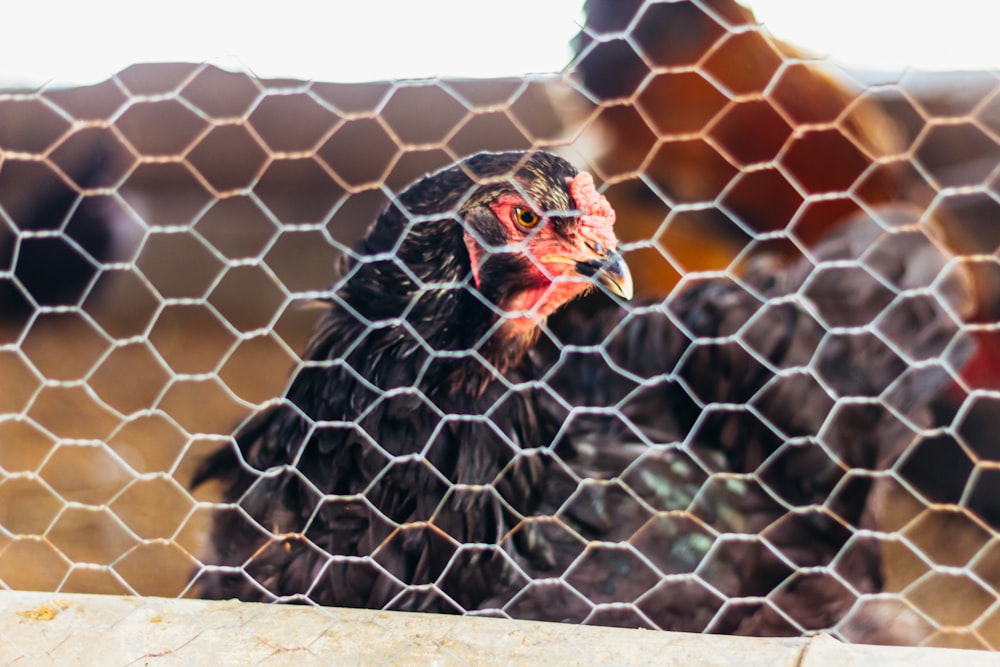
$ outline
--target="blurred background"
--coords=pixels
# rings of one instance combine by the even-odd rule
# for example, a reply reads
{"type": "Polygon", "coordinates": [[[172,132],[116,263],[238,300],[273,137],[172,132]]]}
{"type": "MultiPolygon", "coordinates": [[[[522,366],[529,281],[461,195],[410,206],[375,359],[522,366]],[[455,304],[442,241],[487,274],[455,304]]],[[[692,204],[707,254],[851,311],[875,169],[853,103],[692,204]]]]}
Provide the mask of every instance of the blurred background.
{"type": "Polygon", "coordinates": [[[879,528],[899,534],[886,545],[886,588],[921,612],[925,644],[1000,649],[1000,564],[998,553],[1000,450],[991,426],[1000,416],[1000,348],[995,343],[1000,293],[1000,40],[1000,8],[988,2],[870,2],[697,0],[643,4],[635,0],[459,2],[284,3],[175,3],[154,12],[142,4],[96,0],[86,3],[23,3],[3,9],[0,80],[0,585],[14,589],[186,596],[217,489],[185,490],[193,467],[261,403],[281,394],[318,313],[306,305],[336,278],[336,259],[362,233],[393,192],[423,174],[476,151],[547,147],[592,170],[615,207],[637,286],[647,296],[666,296],[689,272],[738,269],[745,257],[763,250],[796,256],[850,215],[892,202],[909,205],[970,263],[981,299],[973,328],[983,350],[940,411],[949,427],[922,438],[889,469],[897,487],[879,528]]]}
{"type": "MultiPolygon", "coordinates": [[[[497,77],[562,71],[574,55],[569,42],[586,20],[582,0],[554,0],[544,3],[516,0],[480,6],[453,0],[428,0],[417,5],[401,0],[380,0],[346,7],[307,0],[295,0],[280,11],[266,3],[202,2],[179,0],[156,13],[122,0],[94,0],[84,4],[55,0],[43,0],[4,8],[4,22],[10,29],[0,49],[0,62],[8,63],[0,74],[0,83],[34,87],[51,81],[67,84],[96,83],[136,62],[225,62],[267,78],[280,77],[345,82],[434,77],[497,77]]],[[[873,3],[860,0],[758,0],[747,5],[773,36],[855,69],[901,71],[909,68],[944,70],[993,68],[1000,64],[1000,51],[991,29],[1000,21],[1000,7],[976,0],[954,0],[944,13],[940,4],[923,0],[882,0],[873,3]]]]}

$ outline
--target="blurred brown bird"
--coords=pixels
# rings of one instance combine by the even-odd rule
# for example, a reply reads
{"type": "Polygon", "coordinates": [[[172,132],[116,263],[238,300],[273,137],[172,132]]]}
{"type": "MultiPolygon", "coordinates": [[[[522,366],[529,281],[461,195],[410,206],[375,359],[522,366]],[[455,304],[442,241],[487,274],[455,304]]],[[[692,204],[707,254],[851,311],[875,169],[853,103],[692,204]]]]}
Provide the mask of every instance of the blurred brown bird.
{"type": "MultiPolygon", "coordinates": [[[[584,89],[600,104],[594,124],[583,131],[597,134],[595,164],[598,173],[613,184],[606,194],[624,222],[618,232],[624,242],[647,242],[627,255],[641,294],[665,295],[685,272],[726,268],[759,232],[783,231],[804,246],[812,245],[838,223],[861,210],[859,202],[871,205],[896,200],[908,186],[905,167],[890,158],[904,152],[900,135],[893,120],[859,88],[852,88],[844,77],[836,78],[796,49],[769,36],[746,7],[732,0],[713,0],[649,3],[633,0],[587,0],[585,26],[573,42],[578,56],[573,67],[584,89]]],[[[788,243],[753,242],[756,247],[788,249],[788,243]]]]}

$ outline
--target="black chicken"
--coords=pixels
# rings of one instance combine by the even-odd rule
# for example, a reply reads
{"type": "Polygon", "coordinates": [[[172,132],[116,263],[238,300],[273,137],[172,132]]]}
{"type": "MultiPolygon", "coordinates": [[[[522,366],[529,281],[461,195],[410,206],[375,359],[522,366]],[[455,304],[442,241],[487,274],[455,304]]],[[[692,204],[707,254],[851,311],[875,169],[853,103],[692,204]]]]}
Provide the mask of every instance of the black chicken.
{"type": "Polygon", "coordinates": [[[215,521],[213,563],[200,574],[204,596],[433,611],[499,613],[522,618],[753,634],[790,634],[832,626],[852,640],[912,641],[906,630],[889,629],[885,608],[857,598],[881,590],[879,544],[869,533],[872,488],[929,417],[927,405],[967,352],[955,335],[971,289],[962,271],[903,214],[852,221],[791,267],[770,256],[755,257],[739,281],[721,276],[693,280],[666,301],[588,319],[568,308],[546,324],[543,317],[588,287],[578,275],[595,275],[613,292],[626,297],[632,289],[607,225],[613,214],[585,176],[548,154],[477,156],[412,186],[381,218],[355,252],[307,358],[283,401],[251,420],[237,437],[239,448],[220,451],[194,479],[229,478],[228,510],[215,521]],[[596,227],[589,249],[566,241],[596,227]]]}
{"type": "Polygon", "coordinates": [[[631,277],[615,246],[614,214],[589,177],[550,153],[479,154],[411,185],[379,218],[347,262],[346,275],[332,293],[331,307],[283,401],[252,419],[237,436],[238,452],[227,448],[208,461],[195,478],[195,485],[211,477],[231,477],[224,498],[235,510],[218,518],[214,530],[215,561],[225,567],[204,573],[203,595],[258,600],[304,596],[320,604],[449,611],[475,608],[502,589],[518,589],[510,557],[496,547],[521,519],[511,505],[535,507],[545,470],[540,452],[550,446],[558,425],[536,408],[540,391],[532,358],[526,356],[545,317],[598,282],[625,299],[632,295],[631,277]]]}

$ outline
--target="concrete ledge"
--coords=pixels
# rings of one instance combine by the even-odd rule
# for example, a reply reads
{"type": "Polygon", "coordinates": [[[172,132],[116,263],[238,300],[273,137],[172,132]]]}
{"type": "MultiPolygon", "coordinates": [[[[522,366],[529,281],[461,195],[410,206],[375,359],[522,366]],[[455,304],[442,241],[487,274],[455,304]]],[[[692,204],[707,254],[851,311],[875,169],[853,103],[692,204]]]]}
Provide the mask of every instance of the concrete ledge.
{"type": "Polygon", "coordinates": [[[209,665],[215,667],[252,665],[507,665],[511,664],[660,665],[751,665],[793,667],[842,667],[867,665],[916,667],[953,664],[969,667],[1000,665],[1000,654],[964,650],[846,645],[824,635],[806,639],[763,639],[621,629],[468,617],[216,601],[45,593],[0,592],[0,664],[209,665]]]}

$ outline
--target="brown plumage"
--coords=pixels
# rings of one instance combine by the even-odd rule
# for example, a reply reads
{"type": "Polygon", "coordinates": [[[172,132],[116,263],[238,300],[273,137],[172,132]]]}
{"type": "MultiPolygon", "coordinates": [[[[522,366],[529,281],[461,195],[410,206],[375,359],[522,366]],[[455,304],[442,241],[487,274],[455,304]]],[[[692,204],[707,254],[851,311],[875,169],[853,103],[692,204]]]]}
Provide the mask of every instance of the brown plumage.
{"type": "Polygon", "coordinates": [[[583,131],[596,137],[594,155],[597,172],[616,183],[606,193],[622,221],[618,234],[624,242],[653,241],[661,248],[628,253],[640,295],[663,296],[686,272],[728,268],[757,233],[785,230],[802,244],[810,246],[863,207],[896,201],[910,185],[910,171],[897,158],[906,149],[898,126],[879,104],[844,77],[833,77],[830,68],[771,36],[758,23],[751,11],[734,0],[643,2],[639,0],[588,0],[585,4],[586,24],[573,43],[578,56],[572,70],[586,91],[602,104],[583,131]]]}

